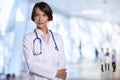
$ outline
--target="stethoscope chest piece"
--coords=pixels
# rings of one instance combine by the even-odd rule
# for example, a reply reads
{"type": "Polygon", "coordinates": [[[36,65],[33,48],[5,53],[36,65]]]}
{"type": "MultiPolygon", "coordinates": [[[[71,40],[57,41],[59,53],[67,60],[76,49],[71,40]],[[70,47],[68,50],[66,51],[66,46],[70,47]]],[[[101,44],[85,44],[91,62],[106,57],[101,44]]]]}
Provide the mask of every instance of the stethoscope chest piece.
{"type": "Polygon", "coordinates": [[[58,47],[55,47],[55,50],[58,51],[59,51],[58,47]]]}

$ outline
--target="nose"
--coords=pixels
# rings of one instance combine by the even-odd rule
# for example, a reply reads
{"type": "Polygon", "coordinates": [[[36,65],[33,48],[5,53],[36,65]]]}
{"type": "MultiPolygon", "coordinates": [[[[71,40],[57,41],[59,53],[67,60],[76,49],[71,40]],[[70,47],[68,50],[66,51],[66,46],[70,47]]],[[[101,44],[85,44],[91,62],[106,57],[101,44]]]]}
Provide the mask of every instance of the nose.
{"type": "Polygon", "coordinates": [[[44,19],[43,18],[40,14],[39,19],[40,20],[44,19]]]}

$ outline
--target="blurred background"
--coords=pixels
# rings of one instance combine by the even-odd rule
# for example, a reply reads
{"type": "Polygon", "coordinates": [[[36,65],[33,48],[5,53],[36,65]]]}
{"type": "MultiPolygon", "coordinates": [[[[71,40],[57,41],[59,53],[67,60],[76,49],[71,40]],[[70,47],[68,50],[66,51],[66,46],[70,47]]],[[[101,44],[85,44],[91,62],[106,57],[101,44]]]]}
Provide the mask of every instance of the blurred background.
{"type": "Polygon", "coordinates": [[[62,35],[62,36],[64,40],[65,49],[66,65],[68,73],[67,79],[70,80],[88,80],[92,79],[93,80],[93,76],[95,80],[104,80],[102,79],[103,75],[106,80],[106,76],[112,78],[116,79],[116,78],[120,80],[120,77],[118,77],[118,74],[120,74],[120,69],[118,68],[117,67],[118,72],[114,73],[113,77],[109,76],[113,74],[112,72],[108,72],[103,74],[100,70],[99,56],[100,50],[101,47],[106,48],[104,49],[109,48],[111,51],[114,47],[117,51],[118,59],[117,63],[118,67],[120,67],[120,63],[119,59],[120,55],[120,6],[120,0],[0,0],[0,80],[5,78],[6,74],[16,74],[14,75],[19,76],[22,78],[19,80],[26,80],[27,73],[28,69],[27,69],[23,54],[22,46],[22,42],[24,34],[31,31],[35,28],[35,24],[31,21],[31,13],[33,6],[36,2],[44,1],[48,3],[51,7],[54,13],[53,16],[53,21],[49,23],[49,29],[62,35]],[[98,53],[96,51],[97,49],[98,53]]]}

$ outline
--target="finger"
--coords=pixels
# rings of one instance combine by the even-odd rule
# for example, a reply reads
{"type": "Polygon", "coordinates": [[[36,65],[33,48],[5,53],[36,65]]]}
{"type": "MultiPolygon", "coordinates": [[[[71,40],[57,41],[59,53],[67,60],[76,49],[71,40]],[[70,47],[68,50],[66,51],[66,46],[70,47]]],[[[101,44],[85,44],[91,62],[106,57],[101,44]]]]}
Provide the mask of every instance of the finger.
{"type": "Polygon", "coordinates": [[[62,69],[62,71],[66,71],[66,69],[62,69]]]}
{"type": "Polygon", "coordinates": [[[63,75],[62,73],[62,76],[65,80],[66,78],[66,74],[67,76],[66,71],[63,75]]]}

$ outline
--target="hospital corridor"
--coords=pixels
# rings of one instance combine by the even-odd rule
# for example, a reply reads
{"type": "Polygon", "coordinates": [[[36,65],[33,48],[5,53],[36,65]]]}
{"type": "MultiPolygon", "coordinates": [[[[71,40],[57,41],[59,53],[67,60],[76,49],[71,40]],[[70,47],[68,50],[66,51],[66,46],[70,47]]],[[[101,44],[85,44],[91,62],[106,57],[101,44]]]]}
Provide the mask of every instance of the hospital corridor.
{"type": "Polygon", "coordinates": [[[28,77],[30,75],[35,76],[31,78],[34,80],[43,79],[48,80],[62,78],[68,80],[120,80],[120,0],[9,0],[11,1],[5,0],[0,0],[0,80],[29,80],[28,77]],[[47,9],[46,6],[42,6],[33,7],[37,2],[39,6],[41,3],[47,3],[47,9]],[[59,72],[65,74],[57,74],[59,72]],[[46,33],[43,33],[45,29],[46,33]],[[47,27],[49,29],[46,29],[46,25],[47,27]],[[29,64],[31,66],[28,68],[29,64]],[[29,70],[31,72],[29,75],[29,70]],[[67,76],[65,75],[67,71],[67,76]],[[38,79],[35,78],[36,75],[38,79]],[[49,9],[48,4],[50,7],[49,9]]]}

